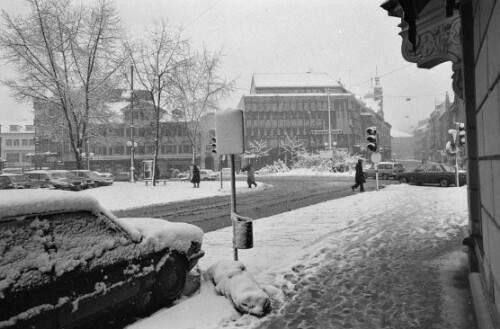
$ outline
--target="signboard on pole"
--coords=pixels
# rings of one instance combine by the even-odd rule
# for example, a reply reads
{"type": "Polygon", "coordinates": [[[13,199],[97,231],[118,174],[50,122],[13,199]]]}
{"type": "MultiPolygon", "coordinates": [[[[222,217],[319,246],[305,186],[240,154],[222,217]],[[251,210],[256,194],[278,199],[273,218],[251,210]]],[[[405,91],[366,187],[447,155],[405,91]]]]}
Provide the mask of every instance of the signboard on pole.
{"type": "MultiPolygon", "coordinates": [[[[311,134],[315,135],[324,134],[329,134],[330,131],[328,130],[311,130],[311,134]]],[[[343,130],[341,129],[332,129],[331,132],[331,134],[343,134],[343,130]]]]}
{"type": "Polygon", "coordinates": [[[323,159],[331,159],[332,157],[332,152],[330,151],[319,151],[320,158],[323,159]]]}
{"type": "Polygon", "coordinates": [[[376,152],[375,152],[371,154],[371,158],[370,158],[372,162],[373,163],[377,164],[381,161],[381,157],[382,158],[380,153],[376,152]]]}

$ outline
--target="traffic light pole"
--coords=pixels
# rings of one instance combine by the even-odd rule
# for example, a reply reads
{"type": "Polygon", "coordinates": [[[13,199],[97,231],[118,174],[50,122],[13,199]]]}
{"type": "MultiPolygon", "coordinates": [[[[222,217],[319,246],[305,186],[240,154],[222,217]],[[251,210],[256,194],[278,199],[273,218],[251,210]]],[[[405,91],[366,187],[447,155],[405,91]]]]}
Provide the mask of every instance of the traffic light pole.
{"type": "MultiPolygon", "coordinates": [[[[235,214],[236,212],[236,202],[235,171],[235,158],[234,154],[230,154],[231,170],[231,214],[235,214]]],[[[238,250],[235,246],[233,241],[233,245],[234,259],[236,261],[238,261],[238,250]]],[[[237,236],[236,235],[236,231],[235,222],[236,221],[232,220],[233,233],[233,237],[237,236]]]]}

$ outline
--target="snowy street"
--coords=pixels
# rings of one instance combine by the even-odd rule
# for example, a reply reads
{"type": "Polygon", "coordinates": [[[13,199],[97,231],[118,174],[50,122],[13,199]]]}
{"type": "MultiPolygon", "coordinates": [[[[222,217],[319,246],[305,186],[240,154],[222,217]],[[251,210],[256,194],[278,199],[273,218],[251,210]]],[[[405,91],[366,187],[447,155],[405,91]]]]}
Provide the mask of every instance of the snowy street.
{"type": "MultiPolygon", "coordinates": [[[[239,250],[239,258],[272,299],[272,312],[263,318],[239,314],[223,296],[217,296],[210,281],[202,281],[201,289],[192,297],[182,299],[178,303],[130,326],[129,329],[184,328],[380,328],[476,328],[467,279],[467,263],[461,235],[460,226],[467,224],[466,188],[445,188],[392,185],[377,192],[362,193],[254,221],[254,249],[239,250]]],[[[202,275],[214,262],[223,259],[232,260],[232,229],[228,228],[205,234],[203,248],[207,254],[200,260],[199,269],[202,275]]]]}

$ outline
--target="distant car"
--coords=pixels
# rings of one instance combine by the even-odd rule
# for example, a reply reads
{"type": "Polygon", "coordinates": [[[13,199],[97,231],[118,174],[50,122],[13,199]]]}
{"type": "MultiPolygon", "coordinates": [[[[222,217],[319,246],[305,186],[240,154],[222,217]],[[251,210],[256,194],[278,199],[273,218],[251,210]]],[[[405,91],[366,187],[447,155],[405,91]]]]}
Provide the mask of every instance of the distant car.
{"type": "Polygon", "coordinates": [[[63,191],[39,190],[24,190],[0,191],[0,260],[0,327],[5,328],[93,328],[99,323],[104,327],[114,314],[122,318],[125,314],[132,317],[157,310],[179,298],[184,288],[187,274],[204,254],[201,246],[204,232],[194,225],[183,223],[173,223],[162,219],[148,218],[116,218],[111,212],[101,207],[93,196],[63,191]]]}
{"type": "Polygon", "coordinates": [[[190,172],[188,171],[180,173],[179,173],[177,177],[178,178],[182,181],[189,180],[190,176],[190,172]]]}
{"type": "Polygon", "coordinates": [[[64,170],[33,170],[24,174],[29,177],[35,185],[36,187],[47,188],[53,187],[57,189],[70,190],[77,191],[82,189],[82,182],[80,179],[68,176],[64,170]]]}
{"type": "Polygon", "coordinates": [[[90,183],[91,187],[95,187],[106,186],[113,184],[113,179],[105,177],[95,174],[95,173],[88,170],[72,170],[70,171],[74,173],[77,175],[82,178],[86,178],[90,183]]]}
{"type": "Polygon", "coordinates": [[[35,188],[35,184],[31,181],[31,179],[26,176],[22,174],[2,174],[1,176],[6,177],[10,182],[13,186],[14,188],[19,189],[24,189],[35,188]]]}
{"type": "Polygon", "coordinates": [[[113,179],[114,175],[108,172],[103,172],[93,171],[91,172],[99,176],[113,179]]]}
{"type": "Polygon", "coordinates": [[[115,174],[114,175],[114,181],[130,181],[130,172],[119,172],[115,174]]]}
{"type": "Polygon", "coordinates": [[[1,175],[0,176],[0,190],[13,189],[15,189],[14,185],[8,177],[1,175]]]}
{"type": "MultiPolygon", "coordinates": [[[[448,166],[436,163],[426,163],[420,165],[413,171],[400,174],[399,179],[400,183],[406,183],[419,185],[426,184],[438,184],[442,187],[446,187],[452,184],[456,185],[456,175],[453,167],[448,166]]],[[[466,172],[462,171],[459,171],[459,185],[461,186],[466,184],[466,172]]]]}
{"type": "MultiPolygon", "coordinates": [[[[401,163],[395,162],[379,162],[378,165],[378,174],[380,179],[385,180],[392,178],[393,179],[398,179],[401,173],[405,172],[405,168],[401,163]]],[[[371,165],[368,169],[364,169],[364,173],[365,179],[370,177],[375,179],[376,175],[374,165],[371,165]]]]}
{"type": "Polygon", "coordinates": [[[214,171],[207,169],[200,169],[200,179],[205,181],[212,180],[216,180],[219,176],[219,174],[214,172],[214,171]]]}

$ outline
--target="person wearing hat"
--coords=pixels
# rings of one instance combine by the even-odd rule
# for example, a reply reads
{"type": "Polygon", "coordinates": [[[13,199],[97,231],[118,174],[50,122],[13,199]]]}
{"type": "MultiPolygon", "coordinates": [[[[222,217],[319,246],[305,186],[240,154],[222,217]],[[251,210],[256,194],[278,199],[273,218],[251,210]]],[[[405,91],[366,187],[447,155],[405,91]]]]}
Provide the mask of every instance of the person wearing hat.
{"type": "Polygon", "coordinates": [[[351,188],[353,191],[354,192],[358,187],[359,185],[360,189],[360,192],[364,192],[364,188],[363,183],[364,185],[365,181],[362,164],[363,162],[363,160],[362,159],[358,159],[358,163],[356,164],[355,171],[356,169],[355,176],[355,185],[351,186],[351,188]]]}
{"type": "Polygon", "coordinates": [[[200,175],[200,171],[198,167],[194,164],[195,163],[191,164],[192,170],[192,175],[191,182],[193,183],[193,187],[195,188],[199,188],[200,180],[201,179],[200,175]]]}

